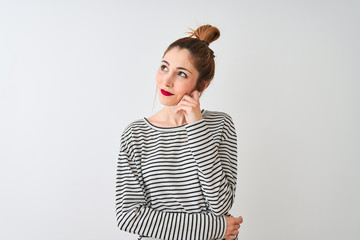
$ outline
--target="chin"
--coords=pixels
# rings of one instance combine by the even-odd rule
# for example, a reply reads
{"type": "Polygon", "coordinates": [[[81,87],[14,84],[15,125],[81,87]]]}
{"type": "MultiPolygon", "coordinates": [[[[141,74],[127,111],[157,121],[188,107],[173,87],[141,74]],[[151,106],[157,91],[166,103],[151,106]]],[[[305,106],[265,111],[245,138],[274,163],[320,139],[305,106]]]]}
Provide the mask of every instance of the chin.
{"type": "Polygon", "coordinates": [[[159,96],[159,100],[160,104],[161,104],[165,106],[176,106],[178,102],[176,100],[172,99],[167,99],[170,97],[159,96]]]}

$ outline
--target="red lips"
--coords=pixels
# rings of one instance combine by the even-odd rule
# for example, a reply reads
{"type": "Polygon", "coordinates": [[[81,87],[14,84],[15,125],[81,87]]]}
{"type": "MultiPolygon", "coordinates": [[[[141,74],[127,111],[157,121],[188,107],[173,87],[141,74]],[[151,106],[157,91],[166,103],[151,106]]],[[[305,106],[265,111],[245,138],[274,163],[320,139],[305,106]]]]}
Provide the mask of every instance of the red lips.
{"type": "Polygon", "coordinates": [[[175,95],[173,94],[162,89],[161,88],[161,93],[166,96],[170,96],[175,95]]]}

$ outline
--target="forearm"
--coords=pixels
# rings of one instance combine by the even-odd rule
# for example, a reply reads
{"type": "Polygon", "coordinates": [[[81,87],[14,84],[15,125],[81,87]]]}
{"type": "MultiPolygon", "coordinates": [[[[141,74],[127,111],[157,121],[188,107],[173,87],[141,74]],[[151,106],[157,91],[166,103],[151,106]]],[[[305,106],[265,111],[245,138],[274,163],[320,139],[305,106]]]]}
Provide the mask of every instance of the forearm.
{"type": "Polygon", "coordinates": [[[180,212],[167,212],[155,210],[144,206],[140,206],[132,211],[123,212],[119,209],[117,209],[117,221],[119,229],[136,234],[166,240],[180,240],[184,239],[195,240],[204,240],[220,238],[224,236],[226,229],[226,221],[224,216],[215,216],[214,214],[204,213],[200,213],[192,214],[180,212]]]}
{"type": "Polygon", "coordinates": [[[174,212],[160,211],[148,207],[145,195],[142,181],[139,181],[140,178],[136,172],[136,163],[130,160],[127,153],[120,151],[117,167],[116,196],[116,215],[118,227],[122,230],[135,234],[168,240],[180,240],[184,239],[197,240],[203,240],[220,238],[224,236],[226,229],[226,221],[224,216],[217,216],[211,213],[196,213],[174,212]]]}

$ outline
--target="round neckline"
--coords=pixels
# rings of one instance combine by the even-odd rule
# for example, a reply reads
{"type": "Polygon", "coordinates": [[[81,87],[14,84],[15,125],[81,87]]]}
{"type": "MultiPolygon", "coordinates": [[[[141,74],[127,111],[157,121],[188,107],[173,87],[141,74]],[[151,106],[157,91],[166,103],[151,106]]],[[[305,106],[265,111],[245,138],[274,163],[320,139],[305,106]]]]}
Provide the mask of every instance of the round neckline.
{"type": "MultiPolygon", "coordinates": [[[[143,121],[150,127],[153,129],[161,131],[174,131],[181,130],[186,129],[184,128],[188,125],[187,123],[179,126],[171,127],[163,127],[157,126],[151,123],[150,122],[146,117],[143,117],[143,121]]],[[[204,115],[206,111],[207,110],[202,109],[201,112],[203,118],[204,116],[204,115]]]]}

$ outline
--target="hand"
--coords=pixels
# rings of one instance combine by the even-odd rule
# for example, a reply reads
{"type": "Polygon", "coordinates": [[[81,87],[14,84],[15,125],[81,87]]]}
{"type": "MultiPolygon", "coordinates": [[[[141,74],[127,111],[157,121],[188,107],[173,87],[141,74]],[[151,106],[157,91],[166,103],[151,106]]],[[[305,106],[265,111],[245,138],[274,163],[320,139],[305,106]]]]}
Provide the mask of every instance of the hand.
{"type": "Polygon", "coordinates": [[[199,95],[199,91],[195,90],[190,95],[186,94],[183,97],[177,105],[175,109],[175,113],[177,113],[181,111],[184,113],[187,123],[190,124],[202,119],[201,109],[200,108],[199,95]]]}
{"type": "Polygon", "coordinates": [[[235,239],[237,234],[239,233],[238,229],[240,228],[240,224],[243,222],[243,218],[241,216],[237,218],[228,216],[225,216],[226,220],[226,232],[224,236],[222,237],[225,239],[235,239]]]}

